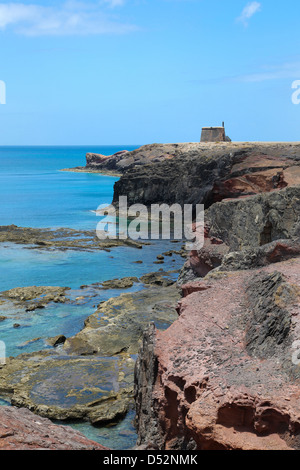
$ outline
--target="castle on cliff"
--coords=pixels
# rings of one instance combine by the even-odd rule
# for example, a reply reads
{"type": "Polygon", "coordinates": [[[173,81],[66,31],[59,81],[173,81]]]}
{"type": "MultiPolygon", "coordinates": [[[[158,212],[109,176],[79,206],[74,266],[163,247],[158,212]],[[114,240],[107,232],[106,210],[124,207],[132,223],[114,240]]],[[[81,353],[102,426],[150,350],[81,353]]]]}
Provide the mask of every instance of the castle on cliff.
{"type": "Polygon", "coordinates": [[[203,127],[202,129],[201,138],[201,142],[230,142],[231,140],[230,138],[226,136],[224,122],[223,122],[221,127],[203,127]]]}

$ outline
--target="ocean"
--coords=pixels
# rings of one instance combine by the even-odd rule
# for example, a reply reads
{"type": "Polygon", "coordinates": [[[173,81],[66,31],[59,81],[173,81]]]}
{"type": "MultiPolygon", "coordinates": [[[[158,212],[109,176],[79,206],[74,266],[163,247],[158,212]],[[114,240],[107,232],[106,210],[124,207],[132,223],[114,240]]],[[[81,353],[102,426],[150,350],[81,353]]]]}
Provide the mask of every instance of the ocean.
{"type": "MultiPolygon", "coordinates": [[[[139,146],[121,146],[39,147],[0,147],[0,225],[15,225],[23,227],[50,228],[62,227],[89,230],[95,230],[99,220],[94,212],[100,204],[111,204],[113,193],[113,187],[118,178],[97,174],[59,171],[62,169],[85,165],[85,153],[91,152],[109,155],[121,150],[133,150],[139,146]]],[[[140,250],[127,247],[117,247],[108,252],[99,250],[93,252],[72,250],[62,251],[31,250],[24,246],[11,243],[0,243],[0,292],[17,287],[34,286],[65,286],[71,288],[70,295],[74,298],[80,294],[80,286],[127,276],[140,276],[152,271],[156,271],[161,267],[153,264],[157,255],[170,248],[170,241],[156,241],[140,250]],[[140,259],[143,263],[137,264],[140,259]]],[[[16,356],[22,353],[28,353],[47,348],[45,339],[60,334],[72,336],[82,329],[85,319],[95,311],[95,302],[119,295],[122,291],[108,290],[101,293],[101,299],[92,300],[83,305],[51,304],[41,311],[25,313],[16,310],[12,312],[0,310],[0,314],[8,317],[5,322],[0,323],[0,340],[5,342],[7,356],[16,356]],[[22,324],[22,328],[12,328],[16,321],[22,324]]],[[[86,423],[71,424],[90,438],[113,449],[129,449],[134,445],[136,436],[132,424],[133,412],[128,414],[125,420],[113,427],[95,428],[86,423]]],[[[179,267],[182,260],[179,256],[176,263],[167,258],[163,267],[166,270],[179,267]]],[[[141,287],[133,286],[128,292],[136,290],[141,287]]]]}

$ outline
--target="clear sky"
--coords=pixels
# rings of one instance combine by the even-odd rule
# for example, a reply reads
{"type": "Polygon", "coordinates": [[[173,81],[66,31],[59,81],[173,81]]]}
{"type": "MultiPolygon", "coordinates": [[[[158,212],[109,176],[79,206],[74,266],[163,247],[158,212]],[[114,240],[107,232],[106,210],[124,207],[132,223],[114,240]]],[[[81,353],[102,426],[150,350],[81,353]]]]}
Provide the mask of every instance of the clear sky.
{"type": "Polygon", "coordinates": [[[300,141],[300,106],[292,103],[292,83],[300,78],[299,0],[274,1],[218,0],[91,0],[84,1],[26,0],[4,2],[0,0],[0,80],[6,84],[6,104],[0,104],[0,145],[32,145],[143,144],[157,142],[199,142],[202,126],[219,126],[224,120],[227,134],[235,141],[300,141]]]}

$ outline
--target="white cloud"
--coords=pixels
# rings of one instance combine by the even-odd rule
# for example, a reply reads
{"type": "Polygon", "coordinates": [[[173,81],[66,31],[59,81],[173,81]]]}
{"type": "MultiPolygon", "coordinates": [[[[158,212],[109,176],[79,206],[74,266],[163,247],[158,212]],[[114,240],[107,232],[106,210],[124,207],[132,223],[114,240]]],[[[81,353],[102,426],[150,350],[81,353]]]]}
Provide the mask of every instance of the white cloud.
{"type": "Polygon", "coordinates": [[[298,60],[291,62],[287,62],[277,65],[272,65],[264,66],[259,72],[240,76],[236,78],[238,81],[247,82],[263,82],[273,80],[292,79],[296,79],[300,77],[300,61],[298,60]]]}
{"type": "MultiPolygon", "coordinates": [[[[0,30],[4,30],[11,29],[17,33],[29,36],[35,36],[50,35],[54,36],[69,35],[91,35],[112,33],[119,34],[126,33],[137,29],[136,26],[118,21],[110,16],[105,10],[104,3],[97,4],[69,1],[58,7],[43,6],[35,4],[30,5],[21,3],[0,3],[0,30]]],[[[106,5],[112,7],[120,6],[125,2],[122,0],[105,0],[106,5]]]]}
{"type": "Polygon", "coordinates": [[[255,14],[261,10],[261,3],[260,3],[256,1],[252,1],[254,2],[250,2],[246,5],[241,14],[237,19],[238,21],[243,23],[246,26],[248,24],[248,20],[255,14]]]}
{"type": "Polygon", "coordinates": [[[113,8],[115,7],[124,5],[125,1],[126,0],[105,0],[103,1],[107,3],[108,4],[113,8]]]}

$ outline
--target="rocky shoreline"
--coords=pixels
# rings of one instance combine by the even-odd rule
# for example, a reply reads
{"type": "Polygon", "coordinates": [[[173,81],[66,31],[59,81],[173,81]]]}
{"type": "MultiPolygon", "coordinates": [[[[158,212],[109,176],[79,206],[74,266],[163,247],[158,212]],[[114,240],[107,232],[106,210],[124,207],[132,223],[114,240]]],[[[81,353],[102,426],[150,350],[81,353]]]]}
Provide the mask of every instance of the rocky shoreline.
{"type": "MultiPolygon", "coordinates": [[[[86,319],[83,329],[73,337],[66,337],[62,335],[47,339],[48,347],[43,350],[6,358],[6,365],[0,365],[0,395],[14,407],[31,410],[33,421],[38,416],[57,421],[88,421],[94,426],[102,426],[122,420],[130,410],[134,408],[133,392],[134,386],[134,366],[143,332],[149,322],[155,322],[158,328],[167,328],[177,317],[175,307],[180,297],[174,279],[174,271],[166,272],[161,271],[145,274],[139,279],[135,277],[122,278],[82,287],[82,296],[73,299],[69,288],[47,286],[16,288],[0,293],[0,304],[2,308],[12,305],[19,310],[35,315],[37,310],[45,308],[52,303],[65,303],[70,305],[79,301],[83,304],[101,290],[113,289],[123,291],[131,288],[134,284],[142,286],[137,292],[125,293],[99,304],[97,310],[86,319]]],[[[22,413],[19,420],[22,429],[22,413]]],[[[91,445],[87,440],[86,444],[89,449],[91,445]]],[[[96,444],[97,449],[102,448],[96,444]]]]}
{"type": "MultiPolygon", "coordinates": [[[[25,407],[40,416],[58,420],[84,419],[98,426],[121,419],[133,405],[136,409],[137,449],[239,449],[299,449],[300,421],[299,366],[292,361],[294,341],[299,340],[300,288],[300,143],[228,143],[206,144],[188,143],[184,144],[152,144],[130,152],[124,151],[109,157],[87,154],[87,166],[77,171],[114,172],[122,177],[115,183],[113,203],[117,206],[119,195],[127,195],[129,203],[206,204],[205,247],[188,255],[180,251],[184,263],[176,283],[174,273],[161,271],[138,278],[129,277],[83,288],[98,289],[127,289],[140,282],[142,288],[136,292],[124,293],[100,304],[86,320],[83,329],[72,337],[49,338],[49,349],[9,358],[0,371],[0,390],[21,412],[25,407]]],[[[38,229],[0,226],[0,241],[22,244],[28,247],[55,250],[77,249],[81,250],[112,249],[120,240],[101,242],[89,231],[38,229]]],[[[12,302],[32,313],[52,302],[70,303],[67,287],[33,287],[25,289],[15,289],[1,293],[0,303],[12,302]]],[[[143,244],[125,240],[120,243],[142,250],[143,244]]],[[[165,254],[155,261],[163,264],[165,254]]]]}
{"type": "Polygon", "coordinates": [[[82,230],[78,230],[67,228],[52,229],[46,228],[19,227],[15,225],[0,226],[0,243],[7,242],[23,245],[30,249],[57,250],[65,251],[68,250],[79,250],[83,251],[104,250],[108,251],[112,248],[120,246],[127,246],[141,249],[144,242],[139,242],[129,239],[99,239],[94,231],[82,230]]]}
{"type": "MultiPolygon", "coordinates": [[[[300,422],[299,365],[298,354],[294,347],[299,341],[300,285],[299,247],[300,223],[299,145],[290,145],[264,147],[266,157],[254,158],[253,152],[243,154],[243,161],[235,161],[235,165],[218,174],[221,179],[212,181],[205,190],[201,187],[197,194],[190,193],[192,202],[207,201],[204,248],[189,254],[178,280],[182,298],[177,307],[179,317],[166,331],[158,332],[153,324],[146,331],[135,369],[136,424],[138,431],[138,449],[254,450],[288,450],[299,449],[300,422]],[[288,166],[275,175],[284,158],[288,166]],[[265,161],[272,160],[272,169],[265,161]],[[290,172],[292,179],[285,177],[290,172]],[[270,175],[272,184],[268,184],[270,175]]],[[[181,202],[182,192],[169,196],[169,202],[181,202]]],[[[143,200],[148,197],[146,191],[137,195],[143,200]]],[[[138,171],[142,181],[146,171],[138,171]]],[[[120,184],[126,185],[126,174],[120,184]]],[[[198,171],[197,179],[203,175],[198,171]]]]}

